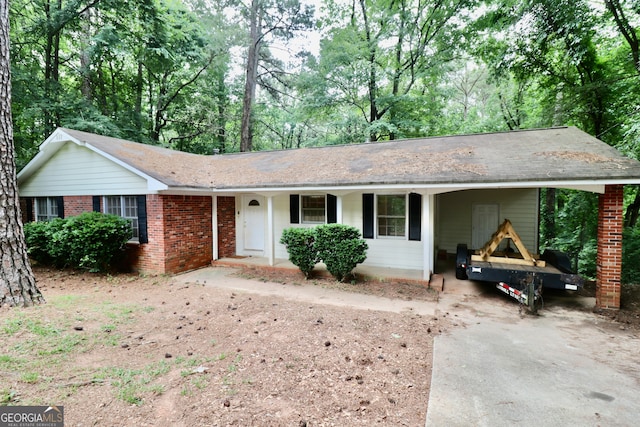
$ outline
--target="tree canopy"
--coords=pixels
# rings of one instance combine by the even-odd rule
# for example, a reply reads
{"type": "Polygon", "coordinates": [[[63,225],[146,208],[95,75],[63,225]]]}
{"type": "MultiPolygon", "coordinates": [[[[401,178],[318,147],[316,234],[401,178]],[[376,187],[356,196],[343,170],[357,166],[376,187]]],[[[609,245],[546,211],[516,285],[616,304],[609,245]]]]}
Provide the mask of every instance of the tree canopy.
{"type": "MultiPolygon", "coordinates": [[[[114,0],[13,0],[10,10],[16,164],[21,167],[36,153],[37,145],[59,125],[197,153],[279,149],[437,135],[495,131],[574,124],[631,156],[639,159],[640,43],[638,36],[640,7],[637,1],[537,0],[291,0],[138,0],[125,2],[114,0]]],[[[550,190],[543,195],[544,243],[581,252],[595,237],[587,224],[594,224],[591,195],[550,190]],[[565,217],[583,223],[586,235],[566,235],[565,217]]],[[[637,227],[640,207],[640,191],[628,188],[626,226],[637,227]]]]}

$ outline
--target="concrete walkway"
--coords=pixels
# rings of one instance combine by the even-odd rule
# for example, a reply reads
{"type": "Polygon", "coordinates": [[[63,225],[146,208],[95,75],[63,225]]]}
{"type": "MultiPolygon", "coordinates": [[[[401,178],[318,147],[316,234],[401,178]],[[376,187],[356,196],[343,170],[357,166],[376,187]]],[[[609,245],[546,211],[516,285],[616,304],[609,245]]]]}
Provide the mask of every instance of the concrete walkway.
{"type": "Polygon", "coordinates": [[[408,301],[385,298],[375,296],[324,288],[310,284],[294,285],[289,284],[285,285],[274,283],[243,279],[229,275],[239,270],[233,268],[225,267],[209,267],[174,276],[177,281],[185,283],[200,283],[240,292],[245,292],[269,296],[278,296],[297,301],[317,303],[339,306],[347,306],[359,309],[398,312],[409,310],[419,315],[434,315],[437,308],[437,303],[421,301],[408,301]]]}
{"type": "Polygon", "coordinates": [[[433,315],[443,311],[458,320],[458,326],[435,338],[433,370],[426,425],[435,427],[464,426],[640,426],[640,339],[636,332],[625,330],[592,313],[593,300],[560,293],[549,296],[539,316],[520,315],[517,304],[493,289],[490,285],[457,281],[448,274],[445,279],[445,290],[438,303],[415,301],[401,301],[328,289],[310,285],[291,286],[243,279],[229,276],[233,269],[217,267],[204,269],[176,276],[176,281],[201,283],[236,291],[283,297],[295,300],[366,309],[398,312],[409,310],[424,315],[433,315]]]}

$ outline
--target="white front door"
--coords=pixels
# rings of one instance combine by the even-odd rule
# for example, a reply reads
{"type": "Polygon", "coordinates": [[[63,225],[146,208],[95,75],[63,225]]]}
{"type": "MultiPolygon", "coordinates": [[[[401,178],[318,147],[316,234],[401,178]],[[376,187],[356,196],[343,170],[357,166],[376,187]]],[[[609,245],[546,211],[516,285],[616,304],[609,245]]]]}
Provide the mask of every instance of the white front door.
{"type": "Polygon", "coordinates": [[[265,211],[266,207],[264,198],[259,196],[243,196],[243,206],[244,222],[243,226],[244,234],[244,249],[251,251],[264,251],[265,239],[265,211]]]}
{"type": "Polygon", "coordinates": [[[474,204],[472,208],[472,249],[480,249],[490,239],[497,229],[499,224],[499,204],[474,204]]]}

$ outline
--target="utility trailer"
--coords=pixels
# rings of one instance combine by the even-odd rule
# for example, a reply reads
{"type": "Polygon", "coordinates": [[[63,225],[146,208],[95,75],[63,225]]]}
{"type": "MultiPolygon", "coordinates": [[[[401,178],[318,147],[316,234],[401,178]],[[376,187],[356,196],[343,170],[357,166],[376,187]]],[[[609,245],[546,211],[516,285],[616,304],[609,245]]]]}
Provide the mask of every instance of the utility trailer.
{"type": "Polygon", "coordinates": [[[496,287],[529,308],[532,312],[536,311],[542,300],[542,288],[571,290],[576,291],[582,287],[585,280],[572,271],[569,258],[562,252],[554,250],[547,250],[540,256],[531,254],[524,245],[509,220],[505,219],[489,241],[479,250],[469,250],[465,244],[457,245],[456,262],[456,279],[465,279],[497,283],[496,287]],[[495,251],[504,239],[508,239],[506,249],[500,252],[495,251]],[[515,244],[517,251],[511,248],[510,241],[515,244]]]}

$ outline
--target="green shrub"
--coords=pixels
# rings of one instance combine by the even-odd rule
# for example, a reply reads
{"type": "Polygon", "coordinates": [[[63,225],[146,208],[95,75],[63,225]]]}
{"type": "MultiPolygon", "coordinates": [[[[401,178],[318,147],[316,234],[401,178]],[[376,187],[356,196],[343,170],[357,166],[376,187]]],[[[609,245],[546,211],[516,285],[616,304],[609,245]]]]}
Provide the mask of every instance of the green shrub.
{"type": "Polygon", "coordinates": [[[289,228],[284,230],[281,238],[280,243],[285,245],[289,254],[289,260],[300,269],[307,279],[311,272],[318,261],[317,256],[317,252],[314,248],[315,237],[315,233],[313,229],[305,228],[289,228]]]}
{"type": "MultiPolygon", "coordinates": [[[[53,257],[49,254],[48,243],[49,235],[51,227],[51,222],[30,222],[24,224],[24,234],[29,256],[34,260],[42,264],[53,264],[53,257]]],[[[53,221],[59,221],[57,219],[53,221]]]]}
{"type": "Polygon", "coordinates": [[[365,241],[361,238],[361,233],[357,228],[341,224],[328,224],[315,227],[315,233],[316,237],[315,246],[318,258],[324,262],[328,270],[337,280],[342,281],[350,274],[357,264],[364,262],[368,246],[365,241]]]}
{"type": "Polygon", "coordinates": [[[129,221],[118,216],[92,212],[88,212],[77,216],[63,219],[55,219],[49,222],[31,223],[25,225],[25,237],[30,256],[37,261],[46,264],[52,264],[58,267],[70,267],[83,269],[95,272],[109,270],[115,257],[121,254],[125,244],[131,237],[131,230],[129,221]]]}

